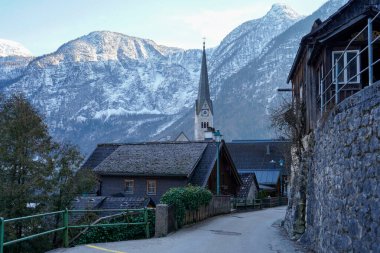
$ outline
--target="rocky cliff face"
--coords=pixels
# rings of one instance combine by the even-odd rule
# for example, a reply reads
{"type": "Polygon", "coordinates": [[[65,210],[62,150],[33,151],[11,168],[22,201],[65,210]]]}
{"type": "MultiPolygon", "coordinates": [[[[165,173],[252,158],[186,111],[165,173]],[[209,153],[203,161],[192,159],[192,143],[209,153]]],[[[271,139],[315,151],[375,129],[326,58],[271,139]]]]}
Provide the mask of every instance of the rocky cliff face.
{"type": "MultiPolygon", "coordinates": [[[[186,50],[158,45],[150,40],[137,38],[113,32],[102,31],[91,33],[62,45],[56,52],[35,58],[28,55],[0,57],[0,79],[1,91],[9,94],[22,91],[45,116],[52,133],[58,140],[69,141],[79,145],[86,154],[93,149],[97,143],[154,140],[176,135],[183,129],[190,138],[193,134],[193,108],[197,90],[200,66],[201,50],[186,50]]],[[[246,22],[228,34],[218,47],[208,50],[210,82],[215,106],[215,126],[222,130],[227,139],[269,137],[274,135],[268,129],[269,123],[268,118],[269,108],[280,100],[275,88],[285,86],[285,80],[302,36],[308,32],[314,19],[327,17],[343,4],[344,0],[335,0],[327,3],[319,10],[311,16],[303,19],[286,5],[276,5],[262,18],[246,22]]]]}

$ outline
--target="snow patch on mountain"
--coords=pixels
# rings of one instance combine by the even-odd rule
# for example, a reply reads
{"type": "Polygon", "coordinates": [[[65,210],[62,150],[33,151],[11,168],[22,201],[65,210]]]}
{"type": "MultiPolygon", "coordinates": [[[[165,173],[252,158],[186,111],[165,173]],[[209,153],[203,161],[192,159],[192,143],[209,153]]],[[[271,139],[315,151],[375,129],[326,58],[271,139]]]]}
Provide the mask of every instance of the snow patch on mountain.
{"type": "Polygon", "coordinates": [[[32,55],[30,51],[21,44],[21,43],[9,40],[1,39],[0,40],[0,57],[15,56],[31,57],[32,55]]]}

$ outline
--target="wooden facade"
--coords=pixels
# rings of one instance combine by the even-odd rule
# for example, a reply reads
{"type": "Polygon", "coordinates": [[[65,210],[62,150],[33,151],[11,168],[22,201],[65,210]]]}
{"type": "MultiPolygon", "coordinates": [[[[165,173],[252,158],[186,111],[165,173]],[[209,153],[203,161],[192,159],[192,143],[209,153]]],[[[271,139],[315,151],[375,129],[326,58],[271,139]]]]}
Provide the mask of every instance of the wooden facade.
{"type": "MultiPolygon", "coordinates": [[[[325,21],[316,20],[310,33],[303,38],[294,63],[287,81],[292,83],[293,99],[293,105],[300,114],[303,107],[304,108],[305,126],[305,133],[308,133],[316,127],[317,122],[325,112],[333,108],[336,102],[336,70],[338,70],[338,103],[369,85],[368,62],[368,31],[366,28],[369,18],[373,19],[372,26],[372,33],[373,39],[379,38],[373,45],[373,63],[380,59],[380,18],[374,18],[379,12],[380,4],[380,0],[351,0],[334,14],[325,21]]],[[[373,82],[380,80],[380,63],[373,66],[373,82]]]]}

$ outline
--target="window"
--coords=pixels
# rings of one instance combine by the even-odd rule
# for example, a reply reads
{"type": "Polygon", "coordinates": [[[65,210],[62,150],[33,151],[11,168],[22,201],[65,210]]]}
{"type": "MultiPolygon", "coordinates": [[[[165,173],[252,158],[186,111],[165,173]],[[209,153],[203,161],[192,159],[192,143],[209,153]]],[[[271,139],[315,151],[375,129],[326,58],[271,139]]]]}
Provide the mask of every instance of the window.
{"type": "Polygon", "coordinates": [[[134,192],[134,180],[130,180],[129,179],[125,180],[125,193],[129,194],[133,194],[134,192]]]}
{"type": "Polygon", "coordinates": [[[156,180],[147,180],[147,195],[156,195],[156,180]]]}
{"type": "MultiPolygon", "coordinates": [[[[350,50],[352,51],[347,51],[344,53],[341,51],[334,51],[332,57],[332,66],[336,65],[335,64],[335,61],[338,60],[338,66],[337,64],[338,72],[338,82],[341,83],[360,83],[360,62],[359,51],[357,50],[350,50]]],[[[335,74],[336,70],[334,66],[332,72],[333,81],[335,84],[335,74]]]]}

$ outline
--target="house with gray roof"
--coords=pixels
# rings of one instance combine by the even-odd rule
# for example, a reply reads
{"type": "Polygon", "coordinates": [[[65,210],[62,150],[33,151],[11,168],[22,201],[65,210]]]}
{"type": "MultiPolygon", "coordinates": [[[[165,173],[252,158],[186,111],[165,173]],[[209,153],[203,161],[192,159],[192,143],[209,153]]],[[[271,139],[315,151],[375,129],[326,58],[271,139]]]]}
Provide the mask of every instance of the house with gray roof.
{"type": "MultiPolygon", "coordinates": [[[[185,186],[189,184],[202,186],[216,193],[217,144],[214,142],[199,142],[157,142],[137,143],[115,144],[99,144],[83,165],[82,168],[89,168],[93,170],[99,178],[100,183],[98,193],[101,196],[111,196],[117,194],[121,194],[132,197],[150,197],[155,203],[159,203],[161,196],[170,188],[174,187],[185,186]]],[[[224,194],[236,195],[242,183],[240,177],[232,159],[226,144],[223,140],[220,144],[220,171],[221,193],[224,194]]]]}
{"type": "MultiPolygon", "coordinates": [[[[250,175],[255,175],[260,191],[266,191],[270,196],[286,195],[287,189],[287,179],[290,163],[290,152],[291,142],[288,140],[235,140],[227,144],[229,150],[235,165],[238,170],[241,177],[245,179],[250,178],[250,175]]],[[[240,195],[243,194],[247,192],[242,192],[240,195]]],[[[246,189],[249,186],[245,186],[246,189]]]]}

